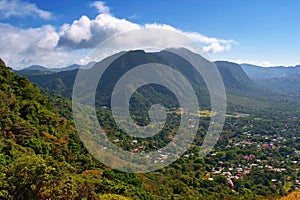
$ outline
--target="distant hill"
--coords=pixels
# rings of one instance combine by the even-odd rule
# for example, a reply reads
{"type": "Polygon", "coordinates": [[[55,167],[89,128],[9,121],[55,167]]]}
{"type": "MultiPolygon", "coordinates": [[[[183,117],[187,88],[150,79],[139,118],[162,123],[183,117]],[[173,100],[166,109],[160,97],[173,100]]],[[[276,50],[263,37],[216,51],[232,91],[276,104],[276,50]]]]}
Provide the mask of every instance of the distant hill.
{"type": "Polygon", "coordinates": [[[273,90],[275,90],[287,93],[299,95],[300,93],[300,75],[296,73],[288,76],[274,78],[262,79],[258,80],[257,83],[263,85],[263,86],[273,90]]]}
{"type": "Polygon", "coordinates": [[[21,70],[28,71],[49,71],[49,69],[43,66],[37,65],[34,65],[30,66],[26,68],[25,68],[21,70]]]}
{"type": "Polygon", "coordinates": [[[93,61],[85,65],[73,64],[65,67],[57,68],[48,68],[43,66],[37,65],[33,65],[20,70],[16,70],[17,73],[22,74],[26,74],[31,73],[26,71],[35,71],[36,74],[38,71],[43,72],[55,72],[68,71],[78,69],[81,67],[84,68],[92,68],[93,66],[96,62],[93,61]]]}
{"type": "Polygon", "coordinates": [[[78,69],[81,65],[76,64],[72,64],[72,65],[66,67],[58,68],[52,68],[49,70],[53,71],[58,72],[64,71],[68,71],[78,69]]]}
{"type": "Polygon", "coordinates": [[[254,65],[246,64],[241,64],[242,69],[243,69],[248,76],[253,80],[266,79],[271,78],[275,78],[289,76],[295,74],[300,74],[300,65],[298,65],[294,67],[285,67],[281,66],[275,67],[263,67],[254,65]]]}
{"type": "Polygon", "coordinates": [[[300,94],[300,65],[298,65],[294,67],[285,67],[281,66],[277,67],[264,67],[246,64],[241,65],[243,69],[252,80],[257,84],[274,92],[278,92],[284,94],[296,95],[299,96],[300,94]]]}

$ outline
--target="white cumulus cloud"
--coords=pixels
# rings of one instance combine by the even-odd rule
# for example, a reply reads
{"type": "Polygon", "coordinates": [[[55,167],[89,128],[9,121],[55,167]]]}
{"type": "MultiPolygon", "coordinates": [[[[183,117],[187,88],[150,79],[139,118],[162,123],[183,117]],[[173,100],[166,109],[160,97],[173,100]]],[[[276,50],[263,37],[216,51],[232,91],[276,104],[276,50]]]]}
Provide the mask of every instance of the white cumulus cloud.
{"type": "Polygon", "coordinates": [[[100,14],[94,19],[90,19],[84,15],[80,20],[76,20],[71,24],[64,24],[61,29],[60,34],[60,39],[59,46],[65,46],[78,49],[83,48],[92,48],[96,46],[101,42],[111,36],[113,36],[119,33],[132,30],[139,29],[140,25],[131,22],[125,19],[120,19],[113,16],[109,14],[100,14]]]}
{"type": "Polygon", "coordinates": [[[21,29],[7,24],[0,24],[0,56],[6,63],[8,65],[16,69],[26,67],[30,65],[36,64],[53,67],[58,66],[64,66],[70,64],[70,60],[75,59],[71,62],[76,62],[80,60],[73,52],[69,52],[62,48],[57,47],[59,36],[54,27],[50,25],[46,25],[38,28],[21,29]]]}
{"type": "Polygon", "coordinates": [[[18,0],[1,0],[0,3],[0,17],[8,18],[13,16],[20,17],[34,16],[37,17],[44,19],[50,19],[52,17],[52,13],[51,12],[40,9],[34,4],[18,0]]]}
{"type": "Polygon", "coordinates": [[[78,43],[84,40],[84,41],[88,41],[91,37],[92,36],[91,31],[91,23],[90,19],[86,16],[82,16],[79,20],[75,20],[71,25],[69,24],[65,24],[61,27],[61,31],[60,33],[61,37],[66,38],[72,42],[78,43]]]}
{"type": "Polygon", "coordinates": [[[91,7],[95,7],[98,11],[100,13],[108,13],[110,12],[110,8],[104,4],[106,3],[102,1],[96,1],[90,4],[91,7]]]}

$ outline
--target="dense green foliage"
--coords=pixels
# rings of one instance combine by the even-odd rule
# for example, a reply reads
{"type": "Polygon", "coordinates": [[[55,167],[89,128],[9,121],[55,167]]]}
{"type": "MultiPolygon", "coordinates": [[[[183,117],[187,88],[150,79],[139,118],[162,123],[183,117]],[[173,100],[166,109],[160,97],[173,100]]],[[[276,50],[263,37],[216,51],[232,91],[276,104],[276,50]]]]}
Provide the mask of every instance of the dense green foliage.
{"type": "Polygon", "coordinates": [[[38,88],[34,86],[25,78],[16,75],[3,65],[1,65],[0,74],[0,127],[1,131],[0,144],[0,198],[11,199],[85,199],[103,199],[102,194],[113,193],[130,197],[133,199],[152,199],[150,194],[143,190],[139,179],[133,174],[129,176],[121,173],[118,177],[109,175],[115,173],[107,170],[85,150],[76,133],[74,126],[68,120],[60,117],[54,106],[50,104],[45,96],[41,95],[38,88]],[[126,175],[126,179],[121,177],[126,175]]]}
{"type": "MultiPolygon", "coordinates": [[[[198,158],[200,146],[209,124],[210,112],[206,110],[200,112],[200,124],[197,137],[191,147],[183,156],[170,166],[154,172],[143,174],[129,174],[110,169],[104,166],[92,157],[83,146],[72,123],[71,105],[69,97],[76,71],[29,75],[30,80],[34,76],[40,86],[44,88],[44,92],[48,97],[42,95],[38,88],[30,83],[26,78],[15,75],[11,70],[2,64],[0,71],[0,128],[1,132],[0,141],[0,198],[5,199],[138,199],[261,199],[269,198],[274,199],[284,196],[298,187],[297,182],[300,178],[299,167],[299,135],[300,131],[298,101],[292,98],[279,95],[271,103],[270,98],[275,97],[273,93],[264,94],[264,90],[257,89],[258,93],[254,93],[255,84],[245,82],[241,82],[245,74],[234,64],[221,62],[219,67],[223,68],[223,76],[226,76],[230,110],[228,114],[223,133],[213,151],[204,158],[198,158]]],[[[135,143],[133,138],[122,132],[113,121],[111,111],[105,107],[97,109],[98,119],[105,129],[108,137],[112,141],[119,138],[117,145],[128,151],[147,152],[161,147],[170,142],[175,134],[180,113],[176,108],[170,109],[168,116],[168,122],[161,133],[149,139],[138,139],[135,143]]],[[[132,99],[132,111],[137,122],[147,124],[147,110],[152,102],[159,101],[166,102],[166,105],[174,105],[165,93],[166,89],[153,86],[137,92],[132,99]],[[152,94],[153,101],[143,101],[152,94]]],[[[148,61],[156,61],[161,59],[158,55],[152,56],[146,55],[142,52],[138,52],[148,61]]],[[[194,88],[202,81],[192,76],[187,69],[186,74],[189,80],[195,80],[194,88]]],[[[121,72],[126,72],[128,66],[124,60],[119,60],[123,64],[121,72]]],[[[205,94],[205,88],[196,88],[200,94],[205,94]]],[[[138,64],[143,61],[132,59],[129,63],[138,64]]],[[[111,73],[115,73],[119,64],[117,63],[111,73]]]]}

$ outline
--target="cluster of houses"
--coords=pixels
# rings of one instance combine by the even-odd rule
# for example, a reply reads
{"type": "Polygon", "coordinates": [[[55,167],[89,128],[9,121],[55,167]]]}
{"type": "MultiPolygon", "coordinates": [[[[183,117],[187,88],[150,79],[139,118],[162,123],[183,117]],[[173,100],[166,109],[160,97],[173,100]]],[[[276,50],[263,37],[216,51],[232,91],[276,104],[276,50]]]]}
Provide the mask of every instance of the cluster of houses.
{"type": "MultiPolygon", "coordinates": [[[[245,150],[245,152],[249,152],[246,150],[254,150],[251,152],[264,152],[256,155],[263,155],[262,159],[252,154],[238,155],[242,162],[233,164],[232,162],[226,161],[224,157],[218,163],[210,172],[213,175],[208,180],[213,180],[214,175],[220,175],[225,176],[229,185],[234,186],[232,179],[239,179],[248,174],[256,167],[279,173],[291,173],[291,171],[297,172],[300,168],[298,161],[300,158],[300,151],[295,149],[294,153],[279,157],[274,160],[274,156],[272,158],[273,150],[278,150],[282,147],[286,147],[285,143],[289,139],[282,136],[275,135],[269,135],[253,134],[250,131],[244,132],[239,136],[229,140],[229,144],[224,149],[229,151],[234,149],[245,150]],[[228,165],[224,165],[226,162],[228,165]],[[229,165],[230,167],[226,167],[229,165]]],[[[297,180],[293,182],[296,190],[298,190],[300,186],[300,181],[297,180]]],[[[217,156],[218,152],[210,153],[211,158],[217,156]]],[[[270,181],[275,183],[280,181],[273,177],[270,181]]],[[[221,152],[223,149],[217,149],[221,152]]],[[[292,137],[291,139],[297,139],[292,137]]]]}

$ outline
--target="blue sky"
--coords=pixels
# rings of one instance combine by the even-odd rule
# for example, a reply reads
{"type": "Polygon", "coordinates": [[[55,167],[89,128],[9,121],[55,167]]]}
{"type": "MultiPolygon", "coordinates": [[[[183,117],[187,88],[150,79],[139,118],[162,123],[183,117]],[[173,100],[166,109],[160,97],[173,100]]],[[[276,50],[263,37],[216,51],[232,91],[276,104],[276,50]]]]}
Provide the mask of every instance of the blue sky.
{"type": "Polygon", "coordinates": [[[73,1],[17,0],[0,0],[0,43],[1,47],[0,55],[11,67],[22,68],[32,64],[39,64],[51,67],[57,67],[67,65],[73,62],[83,62],[78,57],[84,52],[93,47],[93,34],[102,34],[103,38],[116,33],[133,29],[138,26],[154,25],[157,27],[168,26],[187,34],[195,32],[201,36],[200,41],[205,43],[209,56],[214,60],[228,60],[241,63],[245,62],[267,66],[273,65],[284,65],[288,66],[300,64],[300,1],[294,0],[285,1],[281,0],[253,0],[249,1],[231,0],[224,1],[216,0],[167,0],[163,1],[159,0],[144,1],[138,0],[123,1],[119,0],[109,0],[101,2],[78,0],[73,1]],[[73,26],[75,20],[79,20],[78,26],[73,26]]]}

